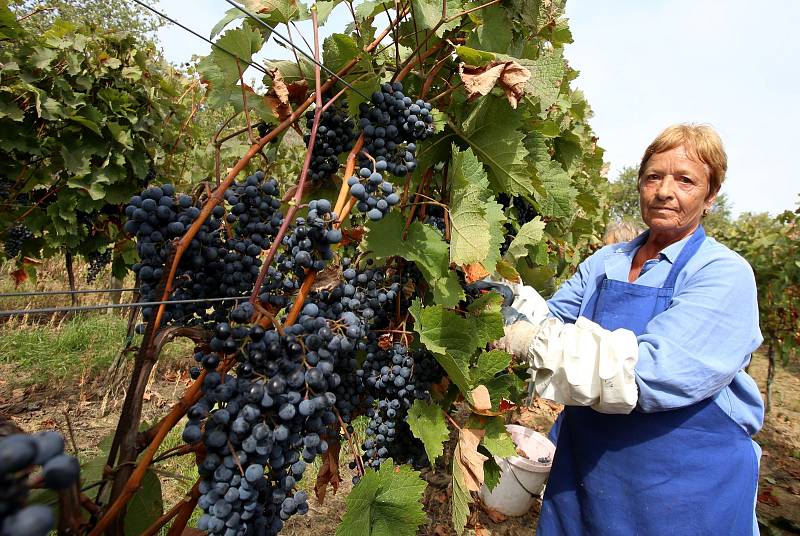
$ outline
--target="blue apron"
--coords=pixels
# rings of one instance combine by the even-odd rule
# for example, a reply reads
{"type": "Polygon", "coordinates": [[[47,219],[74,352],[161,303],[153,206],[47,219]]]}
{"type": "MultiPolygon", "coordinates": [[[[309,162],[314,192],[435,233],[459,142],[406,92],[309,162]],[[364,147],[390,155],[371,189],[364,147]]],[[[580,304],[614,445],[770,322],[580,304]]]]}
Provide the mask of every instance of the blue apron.
{"type": "MultiPolygon", "coordinates": [[[[654,413],[635,411],[627,415],[602,414],[587,407],[566,407],[557,424],[557,447],[536,533],[540,536],[625,535],[660,536],[719,535],[734,536],[754,534],[754,505],[757,481],[758,463],[749,435],[710,398],[687,407],[654,413]]],[[[627,328],[637,335],[643,334],[650,319],[670,307],[676,277],[706,238],[701,225],[681,251],[661,289],[604,278],[585,309],[585,316],[607,329],[627,328]]]]}

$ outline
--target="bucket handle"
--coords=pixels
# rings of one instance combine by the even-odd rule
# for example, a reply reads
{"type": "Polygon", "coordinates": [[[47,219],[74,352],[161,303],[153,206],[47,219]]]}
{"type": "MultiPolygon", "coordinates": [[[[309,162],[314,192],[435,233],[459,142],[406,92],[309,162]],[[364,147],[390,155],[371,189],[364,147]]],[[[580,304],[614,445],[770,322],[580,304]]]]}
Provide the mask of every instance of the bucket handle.
{"type": "Polygon", "coordinates": [[[535,498],[535,497],[540,496],[538,495],[540,494],[531,492],[519,479],[515,473],[514,469],[514,465],[508,464],[509,471],[519,485],[521,487],[530,495],[535,498]]]}

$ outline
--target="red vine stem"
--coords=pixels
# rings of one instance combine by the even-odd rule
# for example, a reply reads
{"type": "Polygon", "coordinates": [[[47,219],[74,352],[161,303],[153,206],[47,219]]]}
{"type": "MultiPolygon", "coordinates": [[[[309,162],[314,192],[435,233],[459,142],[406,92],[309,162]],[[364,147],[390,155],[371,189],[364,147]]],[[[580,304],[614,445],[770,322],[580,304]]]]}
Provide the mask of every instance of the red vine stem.
{"type": "Polygon", "coordinates": [[[314,35],[314,53],[315,65],[314,69],[315,79],[315,107],[314,116],[305,158],[298,181],[295,194],[290,203],[290,207],[287,212],[264,260],[253,288],[249,302],[255,304],[260,294],[263,283],[272,261],[296,213],[299,209],[307,178],[320,120],[322,115],[322,94],[321,73],[319,57],[319,43],[317,17],[317,10],[312,7],[312,20],[314,35]]]}

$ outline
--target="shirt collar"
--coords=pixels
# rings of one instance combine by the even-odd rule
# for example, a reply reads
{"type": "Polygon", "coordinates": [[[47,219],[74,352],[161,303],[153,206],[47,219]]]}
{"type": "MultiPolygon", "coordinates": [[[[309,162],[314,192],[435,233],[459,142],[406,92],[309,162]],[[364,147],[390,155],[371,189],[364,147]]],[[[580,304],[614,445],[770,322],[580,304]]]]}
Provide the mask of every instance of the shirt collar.
{"type": "MultiPolygon", "coordinates": [[[[668,260],[673,264],[680,252],[691,237],[692,233],[683,239],[668,246],[660,251],[659,254],[668,260]]],[[[644,232],[629,242],[620,244],[618,246],[615,250],[616,253],[624,253],[629,254],[637,249],[646,242],[650,230],[644,232]]]]}

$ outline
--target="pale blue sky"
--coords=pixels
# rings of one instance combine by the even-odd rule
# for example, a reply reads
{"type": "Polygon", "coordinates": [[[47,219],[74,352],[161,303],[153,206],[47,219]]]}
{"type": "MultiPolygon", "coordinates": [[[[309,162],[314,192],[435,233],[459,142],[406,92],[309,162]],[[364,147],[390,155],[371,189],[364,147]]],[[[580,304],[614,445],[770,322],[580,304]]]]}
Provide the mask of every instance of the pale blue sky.
{"type": "MultiPolygon", "coordinates": [[[[567,13],[575,42],[565,49],[570,64],[581,73],[573,85],[583,90],[596,115],[591,123],[611,165],[611,179],[624,165],[636,165],[645,147],[663,127],[676,122],[701,122],[711,124],[720,132],[729,156],[728,177],[723,187],[736,211],[768,211],[773,213],[796,208],[800,189],[794,158],[800,159],[797,128],[800,123],[800,59],[800,1],[794,0],[592,0],[567,0],[567,13]]],[[[160,0],[160,9],[205,36],[230,6],[223,0],[160,0]]],[[[187,61],[194,54],[207,54],[211,46],[171,24],[158,34],[167,56],[173,62],[187,61]]],[[[330,18],[322,35],[341,30],[349,19],[345,5],[339,5],[330,18]]],[[[267,56],[289,58],[292,53],[272,44],[265,51],[267,56]]],[[[301,31],[310,34],[308,26],[300,25],[301,31]]]]}

